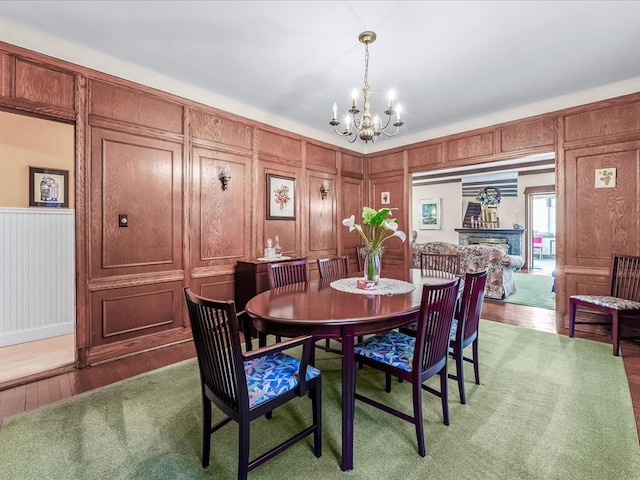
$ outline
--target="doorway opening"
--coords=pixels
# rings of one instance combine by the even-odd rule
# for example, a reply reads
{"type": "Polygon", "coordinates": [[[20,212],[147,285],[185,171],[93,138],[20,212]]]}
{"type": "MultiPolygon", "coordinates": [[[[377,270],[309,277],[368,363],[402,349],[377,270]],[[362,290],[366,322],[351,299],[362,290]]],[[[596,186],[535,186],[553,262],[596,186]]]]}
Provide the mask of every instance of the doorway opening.
{"type": "Polygon", "coordinates": [[[527,208],[526,220],[527,242],[527,270],[531,273],[535,274],[552,275],[555,270],[556,250],[556,203],[555,186],[544,186],[524,189],[527,208]]]}
{"type": "Polygon", "coordinates": [[[0,243],[4,256],[0,266],[0,339],[0,388],[43,375],[47,372],[73,368],[76,358],[75,335],[75,249],[74,226],[75,131],[74,125],[16,113],[0,111],[0,166],[3,173],[0,183],[0,230],[3,234],[0,243]],[[39,186],[44,184],[49,187],[53,185],[57,194],[55,199],[63,205],[50,205],[58,208],[47,208],[50,197],[43,198],[39,186]],[[38,166],[35,170],[52,175],[37,177],[32,166],[38,166]]]}

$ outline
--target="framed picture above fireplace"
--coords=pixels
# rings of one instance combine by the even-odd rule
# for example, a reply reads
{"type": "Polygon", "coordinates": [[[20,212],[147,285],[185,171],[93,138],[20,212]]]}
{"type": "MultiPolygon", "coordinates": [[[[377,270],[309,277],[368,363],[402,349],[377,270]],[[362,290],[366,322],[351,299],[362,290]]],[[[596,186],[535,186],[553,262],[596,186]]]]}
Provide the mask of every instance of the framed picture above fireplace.
{"type": "Polygon", "coordinates": [[[428,199],[423,199],[419,201],[420,207],[420,221],[419,228],[422,230],[441,230],[441,198],[430,198],[428,199]]]}

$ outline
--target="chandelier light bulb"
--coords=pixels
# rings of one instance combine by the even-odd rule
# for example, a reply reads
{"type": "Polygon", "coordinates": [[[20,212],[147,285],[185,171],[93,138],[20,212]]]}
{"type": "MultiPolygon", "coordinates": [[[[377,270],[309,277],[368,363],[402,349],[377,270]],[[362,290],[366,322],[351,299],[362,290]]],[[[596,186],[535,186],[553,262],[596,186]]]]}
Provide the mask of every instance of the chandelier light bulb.
{"type": "Polygon", "coordinates": [[[352,104],[345,119],[346,128],[341,132],[337,129],[341,122],[337,118],[337,104],[333,104],[333,117],[329,123],[334,127],[334,131],[339,135],[347,137],[348,143],[354,143],[358,137],[366,143],[375,141],[380,134],[390,137],[395,136],[404,122],[400,119],[400,106],[393,107],[395,95],[392,89],[388,95],[388,105],[384,113],[387,117],[385,124],[378,116],[372,116],[370,104],[371,89],[368,83],[369,51],[368,46],[376,40],[376,34],[371,31],[365,31],[359,35],[359,41],[365,45],[365,66],[362,109],[361,115],[357,105],[358,93],[357,88],[352,91],[352,104]],[[396,128],[392,131],[386,131],[390,124],[396,128]],[[395,122],[391,122],[395,115],[395,122]],[[353,124],[353,131],[350,129],[353,124]]]}

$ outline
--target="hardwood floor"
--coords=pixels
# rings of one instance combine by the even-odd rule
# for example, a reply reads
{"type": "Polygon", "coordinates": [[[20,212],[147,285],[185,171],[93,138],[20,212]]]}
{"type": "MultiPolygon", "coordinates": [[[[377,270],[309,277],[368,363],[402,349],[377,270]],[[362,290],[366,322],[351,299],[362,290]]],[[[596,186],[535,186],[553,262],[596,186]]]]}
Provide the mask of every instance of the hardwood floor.
{"type": "MultiPolygon", "coordinates": [[[[0,389],[0,423],[5,417],[29,410],[146,372],[196,356],[193,342],[184,342],[79,370],[66,371],[52,376],[8,388],[0,389]]],[[[481,314],[483,319],[556,333],[554,311],[486,300],[481,314]]],[[[640,426],[640,344],[627,341],[621,341],[622,356],[630,388],[636,423],[636,427],[640,426]]],[[[577,337],[610,343],[609,338],[599,335],[576,332],[577,337]]],[[[566,335],[568,331],[564,330],[557,333],[566,335]]]]}

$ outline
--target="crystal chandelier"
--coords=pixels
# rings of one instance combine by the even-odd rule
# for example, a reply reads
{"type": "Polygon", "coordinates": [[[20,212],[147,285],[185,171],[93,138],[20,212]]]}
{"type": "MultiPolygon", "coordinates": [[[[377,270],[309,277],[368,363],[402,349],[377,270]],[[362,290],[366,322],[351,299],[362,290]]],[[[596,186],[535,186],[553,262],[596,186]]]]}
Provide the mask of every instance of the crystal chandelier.
{"type": "Polygon", "coordinates": [[[358,137],[366,143],[370,141],[375,142],[377,138],[380,134],[391,137],[397,134],[400,128],[404,123],[400,117],[400,105],[392,106],[392,94],[389,95],[389,102],[387,108],[384,113],[387,117],[384,127],[380,119],[377,115],[372,118],[369,99],[371,91],[368,81],[369,51],[368,46],[376,40],[376,34],[371,31],[365,31],[359,35],[359,41],[365,45],[365,66],[363,96],[363,110],[362,115],[356,105],[357,97],[357,89],[353,93],[353,102],[351,107],[348,111],[349,115],[345,118],[346,128],[341,132],[337,129],[341,123],[337,118],[337,103],[333,104],[333,118],[329,123],[333,126],[335,131],[338,135],[345,136],[350,143],[354,143],[358,137]],[[394,115],[396,116],[392,125],[395,127],[395,131],[390,132],[386,131],[389,126],[394,115]]]}

